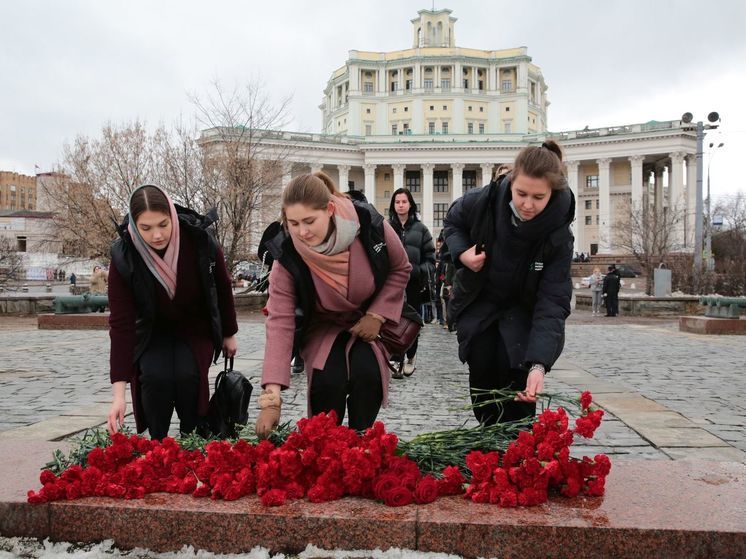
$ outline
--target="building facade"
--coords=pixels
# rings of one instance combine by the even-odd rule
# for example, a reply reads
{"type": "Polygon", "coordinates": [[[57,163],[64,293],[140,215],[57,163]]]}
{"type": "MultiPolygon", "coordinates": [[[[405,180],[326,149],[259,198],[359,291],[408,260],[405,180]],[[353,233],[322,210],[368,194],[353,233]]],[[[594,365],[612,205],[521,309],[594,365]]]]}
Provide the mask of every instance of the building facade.
{"type": "MultiPolygon", "coordinates": [[[[681,121],[654,122],[552,133],[547,128],[547,89],[540,68],[532,63],[525,47],[492,51],[455,47],[455,21],[450,10],[421,10],[412,22],[412,49],[384,53],[351,50],[347,62],[331,74],[320,107],[323,115],[322,134],[265,133],[263,141],[281,155],[285,171],[277,186],[278,194],[294,175],[321,169],[339,183],[341,190],[358,189],[386,215],[392,192],[403,186],[411,189],[423,221],[437,237],[450,204],[468,190],[488,183],[495,165],[512,162],[522,147],[538,144],[548,138],[557,139],[564,151],[569,185],[576,197],[575,252],[610,254],[623,252],[614,227],[628,215],[630,204],[682,216],[675,226],[673,246],[678,250],[692,251],[695,201],[695,134],[681,121]]],[[[219,142],[217,133],[205,129],[199,142],[204,146],[219,142]]],[[[261,226],[276,218],[280,208],[264,208],[261,226]]]]}
{"type": "Polygon", "coordinates": [[[5,171],[0,171],[0,210],[33,210],[37,209],[37,193],[36,178],[18,173],[5,171]]]}

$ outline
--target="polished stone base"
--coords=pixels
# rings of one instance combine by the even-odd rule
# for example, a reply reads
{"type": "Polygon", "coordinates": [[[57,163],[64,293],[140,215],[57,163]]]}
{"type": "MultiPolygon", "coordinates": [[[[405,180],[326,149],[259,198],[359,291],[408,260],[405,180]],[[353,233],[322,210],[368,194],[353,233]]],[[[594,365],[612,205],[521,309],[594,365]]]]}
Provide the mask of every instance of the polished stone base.
{"type": "Polygon", "coordinates": [[[67,330],[107,330],[109,326],[108,322],[109,314],[107,311],[102,313],[68,314],[39,314],[37,318],[39,329],[67,330]]]}
{"type": "Polygon", "coordinates": [[[730,318],[716,318],[696,316],[679,316],[679,331],[699,334],[720,335],[746,335],[746,319],[730,318]]]}
{"type": "Polygon", "coordinates": [[[746,465],[728,462],[615,460],[604,498],[570,498],[554,497],[544,506],[503,510],[493,505],[476,505],[460,497],[442,498],[428,505],[392,508],[370,501],[351,498],[329,503],[315,504],[300,500],[274,509],[263,507],[255,496],[230,502],[156,493],[134,501],[94,498],[43,505],[25,504],[26,490],[39,488],[38,471],[59,442],[0,441],[0,476],[4,482],[0,491],[0,533],[4,536],[30,536],[58,541],[99,541],[112,538],[119,548],[144,547],[157,551],[178,550],[185,544],[215,552],[240,553],[260,545],[274,552],[298,553],[310,543],[322,549],[387,549],[392,547],[457,554],[467,557],[605,557],[746,557],[746,465]]]}

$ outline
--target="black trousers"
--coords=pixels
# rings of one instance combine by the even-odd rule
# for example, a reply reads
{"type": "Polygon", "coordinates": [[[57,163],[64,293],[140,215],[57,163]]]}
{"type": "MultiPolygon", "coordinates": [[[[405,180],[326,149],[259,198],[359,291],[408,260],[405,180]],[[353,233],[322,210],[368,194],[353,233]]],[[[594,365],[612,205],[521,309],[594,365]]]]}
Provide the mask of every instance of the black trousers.
{"type": "MultiPolygon", "coordinates": [[[[487,330],[476,336],[472,343],[468,361],[471,398],[473,404],[491,400],[491,396],[475,393],[472,389],[495,390],[493,389],[525,390],[528,372],[521,369],[511,369],[506,347],[498,328],[498,323],[494,322],[487,330]]],[[[536,409],[535,404],[523,402],[510,401],[500,404],[487,404],[473,409],[474,415],[480,424],[492,425],[498,422],[505,422],[518,420],[534,416],[536,409]]]]}
{"type": "Polygon", "coordinates": [[[313,415],[323,412],[335,411],[340,425],[348,410],[348,424],[350,428],[361,431],[372,426],[380,409],[383,398],[382,378],[379,366],[370,344],[357,340],[350,349],[349,360],[350,369],[348,374],[345,355],[345,347],[351,336],[348,332],[341,332],[334,343],[324,369],[314,369],[310,391],[310,399],[311,411],[313,415]]]}
{"type": "Polygon", "coordinates": [[[167,436],[170,426],[172,416],[175,408],[180,421],[180,431],[185,434],[194,431],[200,420],[197,413],[197,408],[199,385],[199,371],[192,351],[185,341],[170,333],[154,332],[152,340],[139,361],[141,401],[143,410],[151,438],[160,440],[167,436]]]}
{"type": "MultiPolygon", "coordinates": [[[[422,309],[420,291],[419,287],[416,282],[411,282],[407,286],[406,291],[407,303],[414,308],[422,318],[422,309]]],[[[417,352],[419,339],[419,333],[413,343],[406,352],[406,359],[413,360],[417,352]]]]}
{"type": "Polygon", "coordinates": [[[607,315],[614,316],[618,315],[618,294],[614,294],[608,293],[605,298],[606,301],[607,315]]]}

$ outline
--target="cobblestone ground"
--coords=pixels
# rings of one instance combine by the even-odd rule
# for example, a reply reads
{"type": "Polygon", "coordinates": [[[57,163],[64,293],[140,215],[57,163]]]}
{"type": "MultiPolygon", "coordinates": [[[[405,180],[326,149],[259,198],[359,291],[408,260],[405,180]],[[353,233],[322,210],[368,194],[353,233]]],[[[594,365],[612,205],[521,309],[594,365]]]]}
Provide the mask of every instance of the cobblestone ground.
{"type": "MultiPolygon", "coordinates": [[[[569,320],[563,366],[572,365],[652,399],[677,412],[741,450],[746,450],[746,400],[746,380],[741,370],[746,359],[746,337],[708,337],[679,333],[673,321],[620,318],[592,318],[588,312],[578,311],[569,320]]],[[[80,408],[110,403],[110,385],[108,379],[108,334],[104,331],[36,331],[34,320],[5,318],[0,323],[0,432],[56,417],[80,408]]],[[[424,326],[415,374],[409,378],[391,381],[390,404],[378,417],[405,440],[421,432],[476,425],[471,412],[457,409],[467,404],[468,369],[457,360],[455,335],[434,324],[424,326]]],[[[578,453],[604,452],[641,458],[667,458],[616,417],[608,414],[595,440],[584,442],[578,453]]],[[[248,375],[258,391],[264,342],[263,318],[256,315],[247,315],[240,318],[239,355],[235,367],[248,375]]],[[[293,375],[292,386],[284,395],[283,420],[297,420],[306,414],[306,375],[293,375]]],[[[547,376],[547,390],[575,396],[578,392],[551,374],[547,376]]]]}

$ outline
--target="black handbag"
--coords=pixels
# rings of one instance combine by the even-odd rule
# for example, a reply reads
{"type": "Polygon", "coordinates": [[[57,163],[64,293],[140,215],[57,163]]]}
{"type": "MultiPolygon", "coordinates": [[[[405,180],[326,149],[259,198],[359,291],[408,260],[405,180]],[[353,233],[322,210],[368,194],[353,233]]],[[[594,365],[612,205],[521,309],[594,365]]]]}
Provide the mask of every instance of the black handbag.
{"type": "Polygon", "coordinates": [[[213,436],[220,438],[235,438],[237,434],[236,425],[246,425],[248,421],[248,407],[253,389],[251,382],[240,372],[233,370],[234,359],[225,357],[224,370],[219,373],[215,381],[214,392],[209,402],[208,417],[208,425],[213,436]]]}

